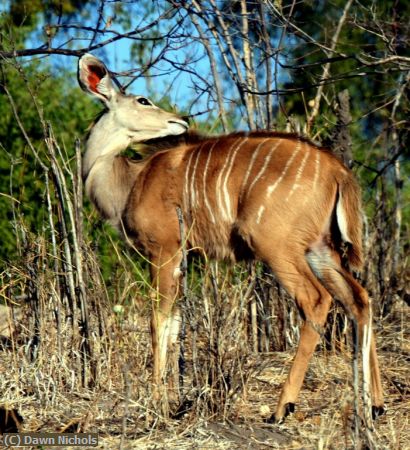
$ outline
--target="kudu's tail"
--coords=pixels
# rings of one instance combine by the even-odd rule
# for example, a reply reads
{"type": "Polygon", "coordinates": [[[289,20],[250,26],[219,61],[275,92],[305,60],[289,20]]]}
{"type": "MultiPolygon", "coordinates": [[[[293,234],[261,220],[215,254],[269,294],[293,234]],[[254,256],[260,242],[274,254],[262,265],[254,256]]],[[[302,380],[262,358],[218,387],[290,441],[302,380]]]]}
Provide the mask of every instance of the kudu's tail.
{"type": "Polygon", "coordinates": [[[338,182],[338,197],[336,207],[336,214],[337,224],[340,231],[343,242],[348,244],[347,256],[351,269],[360,270],[363,266],[362,243],[362,234],[363,220],[361,204],[361,194],[359,185],[352,176],[348,176],[338,182]]]}

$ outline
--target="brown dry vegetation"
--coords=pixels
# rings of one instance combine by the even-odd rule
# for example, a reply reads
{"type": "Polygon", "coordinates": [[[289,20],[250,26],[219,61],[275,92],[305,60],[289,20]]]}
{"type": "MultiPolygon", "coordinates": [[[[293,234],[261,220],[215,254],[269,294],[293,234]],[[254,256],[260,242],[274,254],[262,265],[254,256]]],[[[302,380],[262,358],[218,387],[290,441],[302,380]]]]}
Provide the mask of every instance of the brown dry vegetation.
{"type": "MultiPolygon", "coordinates": [[[[221,349],[225,354],[223,364],[228,370],[235,365],[238,377],[236,391],[222,392],[221,386],[201,385],[194,389],[185,381],[190,396],[195,400],[190,410],[179,420],[162,418],[152,408],[149,377],[150,348],[147,328],[138,311],[130,307],[127,320],[120,324],[114,313],[107,313],[111,340],[105,349],[99,348],[98,367],[98,379],[95,385],[84,387],[81,382],[81,368],[79,355],[58,352],[52,309],[42,320],[44,327],[37,359],[31,362],[28,356],[29,342],[13,342],[12,347],[3,351],[1,362],[1,404],[8,409],[17,409],[24,420],[20,430],[31,431],[66,431],[98,432],[100,436],[100,448],[119,448],[122,434],[126,435],[124,448],[321,448],[352,448],[352,422],[351,355],[347,352],[318,351],[311,364],[296,413],[288,418],[283,425],[266,425],[263,420],[272,410],[292,359],[293,351],[261,353],[251,353],[244,344],[227,350],[221,343],[221,349]],[[212,405],[212,397],[217,405],[212,405]]],[[[374,436],[379,448],[409,448],[409,422],[408,363],[410,351],[409,336],[400,331],[406,319],[405,310],[397,308],[388,326],[379,326],[379,347],[388,412],[376,423],[374,436]]],[[[213,363],[210,356],[198,369],[203,376],[209,373],[206,368],[213,363]]],[[[71,333],[68,328],[61,329],[64,342],[71,333]]],[[[21,328],[30,320],[26,315],[17,326],[21,328]]],[[[186,338],[186,346],[190,347],[192,336],[191,331],[186,338]]],[[[192,368],[189,364],[187,378],[191,380],[192,368]]],[[[225,331],[233,334],[228,325],[225,331]]],[[[21,340],[27,330],[19,335],[21,340]]]]}
{"type": "MultiPolygon", "coordinates": [[[[182,394],[190,408],[176,417],[166,417],[156,410],[151,397],[150,375],[151,355],[147,318],[151,304],[143,273],[135,277],[136,264],[113,241],[112,248],[123,269],[114,290],[108,295],[100,273],[98,261],[87,237],[82,237],[82,223],[77,213],[71,223],[67,208],[79,211],[79,189],[73,189],[58,206],[52,217],[58,230],[62,230],[61,221],[66,219],[66,234],[55,231],[56,242],[27,232],[20,260],[2,273],[1,290],[9,308],[2,308],[2,344],[0,362],[0,404],[3,409],[18,412],[22,419],[18,426],[21,431],[62,431],[99,432],[99,448],[182,449],[280,448],[285,449],[314,448],[326,449],[371,447],[395,449],[409,448],[410,439],[409,424],[410,401],[409,384],[410,337],[407,325],[409,319],[408,308],[398,295],[394,292],[391,310],[382,320],[377,302],[374,317],[388,413],[377,421],[373,433],[362,428],[354,434],[353,417],[352,364],[350,324],[337,308],[333,309],[327,335],[314,357],[306,378],[296,412],[281,425],[266,424],[264,420],[272,412],[293,357],[298,336],[298,316],[292,302],[261,267],[238,266],[234,269],[213,263],[197,262],[187,277],[188,287],[184,301],[185,333],[183,344],[185,366],[182,394]]],[[[53,177],[58,191],[58,177],[53,177]]]]}

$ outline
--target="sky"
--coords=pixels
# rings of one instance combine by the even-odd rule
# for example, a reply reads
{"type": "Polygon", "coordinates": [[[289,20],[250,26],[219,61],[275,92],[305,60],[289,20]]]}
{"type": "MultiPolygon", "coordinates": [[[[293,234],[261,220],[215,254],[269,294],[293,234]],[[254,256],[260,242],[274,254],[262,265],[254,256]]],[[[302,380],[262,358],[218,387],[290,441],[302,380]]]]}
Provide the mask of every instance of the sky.
{"type": "MultiPolygon", "coordinates": [[[[128,92],[146,96],[157,103],[161,103],[165,97],[170,107],[185,114],[199,115],[198,120],[208,117],[203,112],[216,110],[216,105],[212,98],[206,95],[201,95],[196,85],[201,80],[182,70],[173,70],[169,63],[162,61],[150,70],[150,75],[160,75],[153,78],[142,75],[133,83],[128,92]]],[[[141,28],[152,22],[162,12],[167,3],[153,0],[151,4],[154,11],[147,11],[142,7],[148,2],[116,2],[107,0],[104,9],[104,20],[99,28],[104,28],[107,22],[112,18],[109,31],[113,30],[120,33],[141,28]],[[120,4],[123,10],[115,12],[120,4]]],[[[207,81],[212,82],[211,72],[207,56],[199,59],[197,55],[205,55],[203,44],[196,43],[189,34],[190,30],[185,30],[187,39],[172,43],[176,48],[165,55],[172,61],[182,62],[187,57],[194,61],[187,67],[197,73],[207,81]]],[[[131,49],[134,41],[127,39],[121,39],[93,52],[94,55],[101,58],[112,72],[120,72],[139,67],[135,57],[130,59],[131,49]]],[[[57,55],[39,57],[51,66],[52,73],[60,74],[64,71],[71,75],[75,84],[78,58],[73,56],[57,55]]],[[[87,32],[81,31],[83,39],[77,37],[73,39],[77,31],[70,29],[66,31],[59,31],[52,43],[53,47],[61,46],[75,48],[75,49],[88,47],[92,31],[87,32]]],[[[70,18],[64,17],[62,23],[72,25],[94,27],[98,17],[98,10],[93,6],[87,5],[79,16],[70,18]]],[[[36,48],[43,44],[46,38],[43,28],[45,24],[44,20],[26,41],[26,48],[36,48]]],[[[229,108],[233,106],[232,99],[238,100],[238,92],[230,80],[223,85],[223,93],[229,108]]],[[[247,125],[243,119],[244,115],[238,114],[237,129],[246,129],[247,125]]],[[[158,24],[160,34],[169,26],[170,21],[162,20],[158,24]]],[[[95,43],[105,40],[113,35],[108,32],[97,36],[95,43]]],[[[57,23],[57,16],[52,16],[51,25],[57,23]]],[[[146,38],[152,31],[138,37],[146,38]]],[[[285,74],[281,73],[279,77],[282,81],[285,74]]],[[[147,42],[147,49],[151,47],[151,42],[147,42]]],[[[126,83],[129,79],[119,80],[126,83]]],[[[225,75],[221,75],[222,81],[225,75]]]]}
{"type": "MultiPolygon", "coordinates": [[[[191,75],[183,72],[177,72],[167,75],[163,75],[170,70],[170,65],[165,62],[161,62],[151,71],[151,75],[163,74],[154,78],[141,76],[127,89],[130,93],[143,95],[160,102],[164,95],[169,96],[171,103],[180,109],[187,110],[191,105],[194,95],[191,75]]],[[[122,72],[137,67],[137,63],[130,59],[132,40],[126,39],[121,39],[91,53],[103,60],[112,72],[122,72]]],[[[110,29],[121,32],[141,28],[156,18],[158,13],[149,14],[144,18],[137,3],[132,5],[125,5],[129,10],[130,22],[126,28],[121,28],[121,23],[114,21],[110,29]]],[[[75,74],[77,69],[77,57],[52,56],[52,63],[58,67],[60,64],[75,74]]],[[[195,69],[202,74],[207,74],[211,70],[205,57],[195,64],[195,69]]],[[[176,50],[166,55],[173,61],[181,61],[185,58],[183,51],[176,50]]],[[[93,26],[96,22],[95,12],[87,19],[80,21],[83,26],[93,26]]],[[[200,99],[192,108],[192,113],[200,111],[207,107],[200,99]]],[[[105,19],[115,14],[113,10],[115,4],[105,6],[105,19]]],[[[76,47],[86,47],[89,41],[79,40],[75,42],[76,47]]],[[[104,40],[111,36],[106,34],[97,37],[96,42],[104,40]]],[[[129,82],[128,77],[123,80],[119,78],[121,82],[129,82]]]]}

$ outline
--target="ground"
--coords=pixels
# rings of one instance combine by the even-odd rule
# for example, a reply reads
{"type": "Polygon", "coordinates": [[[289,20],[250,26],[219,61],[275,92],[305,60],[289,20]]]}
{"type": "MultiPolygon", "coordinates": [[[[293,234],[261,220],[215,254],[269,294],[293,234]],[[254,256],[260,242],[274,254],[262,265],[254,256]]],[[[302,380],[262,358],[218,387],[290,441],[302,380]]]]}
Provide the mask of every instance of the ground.
{"type": "MultiPolygon", "coordinates": [[[[16,353],[11,349],[3,350],[0,366],[3,408],[16,411],[21,417],[20,431],[34,431],[97,432],[99,436],[99,449],[262,449],[269,448],[292,449],[325,449],[358,448],[360,439],[366,441],[365,434],[354,438],[352,416],[353,406],[351,354],[347,351],[332,352],[322,348],[314,355],[294,414],[288,417],[283,424],[269,424],[264,421],[272,413],[295,350],[273,353],[256,353],[247,361],[246,368],[251,375],[245,384],[246,390],[228,396],[225,415],[218,411],[215,415],[195,405],[177,420],[173,418],[164,419],[151,408],[149,376],[149,354],[147,358],[146,372],[137,374],[129,367],[122,367],[122,373],[93,388],[70,387],[69,380],[57,385],[58,371],[48,377],[34,366],[27,363],[16,370],[16,353]]],[[[395,319],[385,326],[378,325],[378,343],[383,383],[386,395],[387,413],[376,421],[370,438],[377,448],[396,449],[410,448],[410,407],[409,374],[410,346],[407,308],[404,304],[395,314],[395,319]]],[[[146,331],[140,335],[140,344],[147,335],[146,331]]],[[[117,358],[114,351],[110,357],[117,358]]]]}

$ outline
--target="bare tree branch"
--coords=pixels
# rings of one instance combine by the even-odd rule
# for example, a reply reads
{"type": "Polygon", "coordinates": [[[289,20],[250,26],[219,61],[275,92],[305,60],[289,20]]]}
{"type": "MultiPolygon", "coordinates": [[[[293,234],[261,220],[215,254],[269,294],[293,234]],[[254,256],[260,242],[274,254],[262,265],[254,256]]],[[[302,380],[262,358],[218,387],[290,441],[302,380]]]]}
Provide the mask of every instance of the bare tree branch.
{"type": "MultiPolygon", "coordinates": [[[[340,33],[345,22],[349,11],[354,0],[348,0],[345,6],[342,14],[340,18],[334,34],[331,40],[330,55],[334,53],[339,39],[340,33]]],[[[309,134],[313,123],[318,114],[320,105],[321,98],[323,93],[323,83],[318,88],[314,101],[313,108],[311,113],[308,118],[307,123],[307,134],[309,134]]],[[[329,77],[330,67],[330,61],[324,65],[323,72],[321,79],[325,80],[329,77]]]]}
{"type": "Polygon", "coordinates": [[[191,15],[191,19],[197,30],[201,39],[201,43],[204,45],[209,59],[211,71],[214,79],[216,95],[219,111],[219,115],[221,119],[222,126],[224,131],[228,131],[228,126],[227,122],[225,109],[224,107],[222,90],[221,86],[220,77],[217,70],[217,64],[216,59],[212,50],[210,42],[195,15],[191,15]]]}

